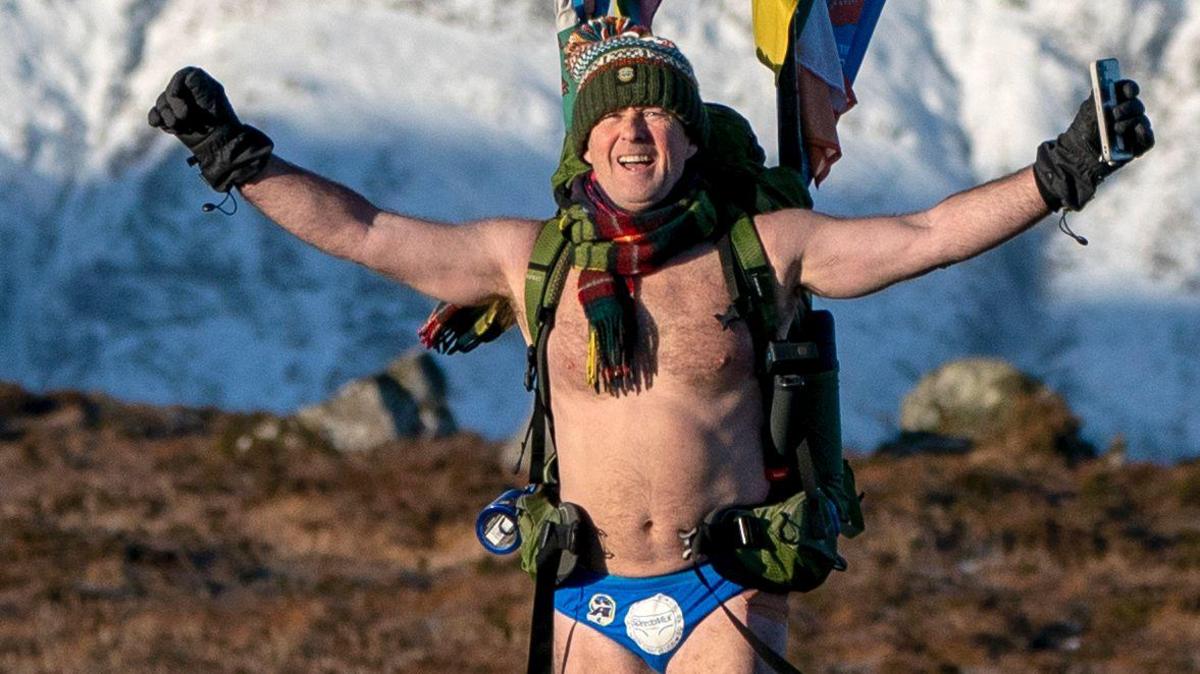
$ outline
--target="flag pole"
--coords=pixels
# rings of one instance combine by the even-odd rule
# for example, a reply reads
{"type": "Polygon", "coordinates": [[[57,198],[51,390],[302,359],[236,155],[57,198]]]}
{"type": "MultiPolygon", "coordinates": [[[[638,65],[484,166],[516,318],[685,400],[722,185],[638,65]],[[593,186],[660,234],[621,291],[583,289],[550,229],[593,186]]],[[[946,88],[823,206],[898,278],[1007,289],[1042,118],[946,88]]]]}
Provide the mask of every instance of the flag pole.
{"type": "Polygon", "coordinates": [[[788,33],[788,45],[777,81],[778,147],[780,165],[798,171],[803,175],[806,182],[812,182],[811,170],[804,146],[802,124],[800,116],[800,105],[798,79],[799,68],[798,55],[801,34],[815,0],[802,0],[797,6],[790,23],[788,33]]]}

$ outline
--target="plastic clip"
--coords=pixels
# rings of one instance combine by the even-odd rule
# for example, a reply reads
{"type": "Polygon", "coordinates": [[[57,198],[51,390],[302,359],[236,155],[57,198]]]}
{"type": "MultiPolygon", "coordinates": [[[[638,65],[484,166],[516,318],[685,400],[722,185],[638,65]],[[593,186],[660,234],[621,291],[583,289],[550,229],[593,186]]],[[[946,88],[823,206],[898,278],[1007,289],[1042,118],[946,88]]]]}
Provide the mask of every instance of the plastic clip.
{"type": "Polygon", "coordinates": [[[694,527],[689,530],[681,530],[677,532],[683,546],[682,558],[689,561],[695,553],[695,548],[694,544],[700,527],[694,527]]]}

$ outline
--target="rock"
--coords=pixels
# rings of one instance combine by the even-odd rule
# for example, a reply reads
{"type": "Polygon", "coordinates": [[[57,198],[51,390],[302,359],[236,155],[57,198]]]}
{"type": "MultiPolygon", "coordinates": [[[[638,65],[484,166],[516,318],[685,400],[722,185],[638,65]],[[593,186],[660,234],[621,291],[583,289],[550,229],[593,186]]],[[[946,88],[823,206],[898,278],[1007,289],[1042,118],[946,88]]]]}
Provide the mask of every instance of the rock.
{"type": "Polygon", "coordinates": [[[383,372],[345,384],[328,401],[298,410],[295,417],[305,426],[321,435],[338,451],[366,451],[388,441],[406,437],[441,437],[454,432],[458,429],[445,400],[446,386],[444,375],[428,352],[418,351],[400,357],[391,362],[383,372]]]}
{"type": "Polygon", "coordinates": [[[946,438],[948,445],[958,447],[963,440],[975,446],[1002,447],[1005,453],[1057,454],[1071,462],[1096,456],[1095,448],[1078,437],[1080,423],[1064,399],[1040,381],[1002,360],[987,358],[969,358],[948,363],[923,378],[902,402],[900,419],[901,437],[919,437],[928,445],[930,435],[946,438]]]}
{"type": "Polygon", "coordinates": [[[457,427],[446,401],[447,387],[445,375],[429,352],[422,350],[417,350],[407,355],[394,359],[384,371],[404,390],[408,392],[416,403],[424,437],[441,437],[456,432],[457,427]]]}

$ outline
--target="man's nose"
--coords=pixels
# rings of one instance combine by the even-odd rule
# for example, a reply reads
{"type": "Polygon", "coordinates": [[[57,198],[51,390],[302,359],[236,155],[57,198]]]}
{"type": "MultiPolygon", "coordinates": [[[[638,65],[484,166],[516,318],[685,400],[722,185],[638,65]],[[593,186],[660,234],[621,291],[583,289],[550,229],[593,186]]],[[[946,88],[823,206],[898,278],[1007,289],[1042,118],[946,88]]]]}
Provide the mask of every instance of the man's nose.
{"type": "Polygon", "coordinates": [[[641,114],[637,112],[632,112],[621,117],[620,134],[622,139],[629,141],[637,141],[646,140],[649,136],[649,131],[645,120],[641,114]]]}

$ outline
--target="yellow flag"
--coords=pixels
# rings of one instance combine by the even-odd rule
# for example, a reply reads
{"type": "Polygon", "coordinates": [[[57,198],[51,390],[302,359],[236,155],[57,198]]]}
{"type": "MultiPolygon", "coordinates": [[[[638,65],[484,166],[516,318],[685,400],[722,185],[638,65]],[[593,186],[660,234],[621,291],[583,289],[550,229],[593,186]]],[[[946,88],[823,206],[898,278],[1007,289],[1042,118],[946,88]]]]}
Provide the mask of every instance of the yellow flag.
{"type": "MultiPolygon", "coordinates": [[[[752,0],[752,17],[757,55],[760,61],[778,74],[785,58],[787,51],[790,22],[802,0],[752,0]]],[[[813,0],[803,0],[806,9],[810,8],[813,0]]]]}

